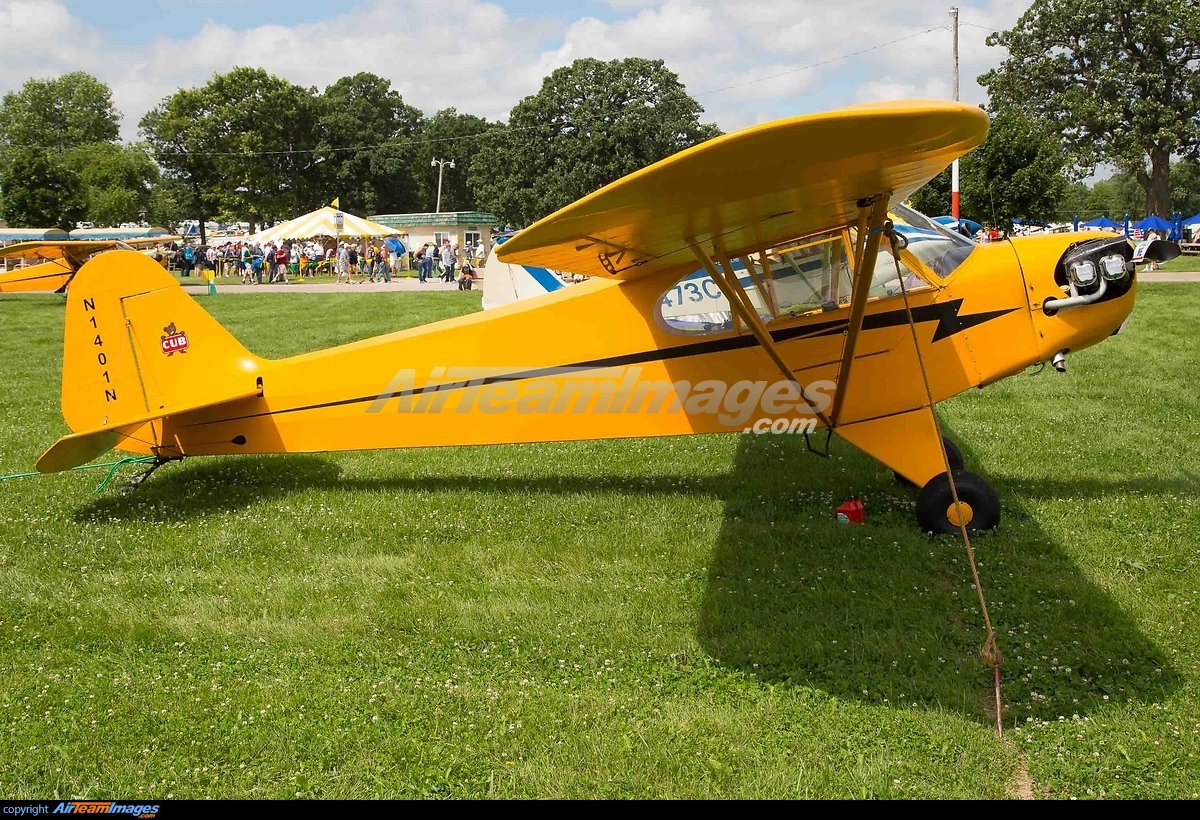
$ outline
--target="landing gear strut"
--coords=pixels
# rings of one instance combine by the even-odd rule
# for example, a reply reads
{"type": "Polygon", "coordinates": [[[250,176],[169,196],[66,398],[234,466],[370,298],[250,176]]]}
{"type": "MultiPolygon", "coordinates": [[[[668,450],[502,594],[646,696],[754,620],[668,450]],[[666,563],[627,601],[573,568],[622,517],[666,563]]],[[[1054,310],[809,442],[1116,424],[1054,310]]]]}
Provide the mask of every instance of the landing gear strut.
{"type": "MultiPolygon", "coordinates": [[[[949,460],[951,468],[957,470],[963,470],[965,463],[961,452],[953,441],[943,436],[942,442],[949,460]]],[[[894,472],[895,479],[900,484],[904,486],[915,487],[916,485],[898,472],[894,472]]]]}
{"type": "Polygon", "coordinates": [[[125,493],[131,493],[135,491],[158,469],[167,463],[180,460],[178,457],[165,457],[159,456],[152,462],[148,468],[136,474],[130,478],[129,483],[120,490],[125,493]]]}

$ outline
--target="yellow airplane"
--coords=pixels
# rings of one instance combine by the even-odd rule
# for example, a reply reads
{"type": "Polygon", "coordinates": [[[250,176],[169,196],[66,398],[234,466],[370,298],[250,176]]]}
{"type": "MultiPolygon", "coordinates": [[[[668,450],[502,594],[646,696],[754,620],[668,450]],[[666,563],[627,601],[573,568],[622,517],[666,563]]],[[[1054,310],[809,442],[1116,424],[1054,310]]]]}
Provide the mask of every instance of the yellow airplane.
{"type": "Polygon", "coordinates": [[[50,473],[86,463],[112,448],[158,456],[158,463],[189,456],[492,444],[750,431],[833,431],[920,487],[916,517],[925,531],[990,528],[1000,520],[1000,501],[985,479],[964,470],[952,445],[944,453],[933,410],[937,401],[998,380],[1102,340],[1122,327],[1135,302],[1134,248],[1108,234],[1049,235],[978,246],[901,205],[912,192],[986,138],[988,117],[976,107],[937,101],[913,101],[856,107],[768,123],[708,141],[611,184],[520,232],[498,251],[501,261],[587,275],[585,282],[487,311],[283,360],[265,360],[250,353],[155,263],[137,254],[115,252],[98,255],[78,273],[68,296],[61,409],[71,430],[40,458],[37,469],[50,473]],[[956,513],[944,459],[950,460],[963,514],[956,513]]]}
{"type": "Polygon", "coordinates": [[[37,292],[56,292],[64,289],[86,261],[95,254],[115,249],[128,248],[135,249],[178,240],[178,236],[147,237],[118,240],[40,240],[19,242],[0,249],[0,259],[24,259],[33,263],[9,272],[0,272],[0,293],[37,292]]]}

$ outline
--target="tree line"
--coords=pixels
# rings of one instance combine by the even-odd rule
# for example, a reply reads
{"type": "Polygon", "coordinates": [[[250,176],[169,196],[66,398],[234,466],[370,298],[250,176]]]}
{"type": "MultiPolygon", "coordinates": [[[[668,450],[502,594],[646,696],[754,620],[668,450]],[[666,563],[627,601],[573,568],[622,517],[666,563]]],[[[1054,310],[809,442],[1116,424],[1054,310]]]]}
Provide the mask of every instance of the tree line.
{"type": "MultiPolygon", "coordinates": [[[[137,220],[173,225],[183,218],[264,223],[290,218],[339,197],[343,207],[358,213],[430,211],[434,206],[438,176],[431,159],[454,159],[443,180],[442,210],[487,210],[515,226],[524,226],[610,182],[721,132],[701,119],[704,110],[662,60],[630,59],[607,61],[581,59],[546,76],[539,91],[515,104],[505,124],[447,108],[429,116],[404,101],[387,79],[366,72],[342,78],[323,90],[304,88],[257,68],[240,67],[165,98],[139,121],[139,143],[118,142],[119,117],[107,86],[83,72],[29,82],[0,102],[0,213],[11,225],[68,226],[85,219],[105,225],[137,220]]],[[[978,78],[989,94],[990,135],[985,143],[961,161],[962,214],[1004,228],[1017,218],[1049,221],[1200,212],[1200,19],[1187,0],[1035,0],[1012,28],[987,38],[1007,53],[998,66],[978,78]],[[1118,169],[1110,179],[1085,184],[1100,162],[1118,169]]],[[[949,211],[949,171],[914,195],[914,206],[936,215],[949,211]]]]}
{"type": "Polygon", "coordinates": [[[0,173],[3,200],[0,212],[11,225],[70,227],[85,219],[103,225],[142,220],[165,225],[187,219],[270,223],[300,215],[337,197],[343,207],[360,214],[433,211],[439,182],[433,158],[457,160],[442,179],[442,211],[487,209],[506,222],[525,225],[611,181],[720,133],[715,126],[699,122],[703,110],[661,60],[629,59],[609,61],[582,59],[547,76],[540,91],[516,104],[506,125],[447,108],[429,117],[405,102],[386,78],[365,72],[339,79],[323,91],[298,86],[258,68],[239,67],[213,77],[204,87],[177,90],[139,121],[140,142],[121,146],[118,141],[119,116],[107,85],[80,71],[50,80],[31,80],[0,103],[0,173]]]}

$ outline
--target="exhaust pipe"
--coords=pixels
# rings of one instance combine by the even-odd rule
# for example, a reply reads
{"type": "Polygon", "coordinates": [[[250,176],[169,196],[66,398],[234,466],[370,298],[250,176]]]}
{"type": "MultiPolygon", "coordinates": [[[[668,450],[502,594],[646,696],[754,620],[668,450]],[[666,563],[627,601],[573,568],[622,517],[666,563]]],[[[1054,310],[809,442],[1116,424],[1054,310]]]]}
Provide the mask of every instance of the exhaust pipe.
{"type": "Polygon", "coordinates": [[[1051,364],[1056,371],[1060,373],[1066,373],[1066,357],[1067,349],[1063,349],[1054,354],[1051,360],[1051,364]]]}
{"type": "Polygon", "coordinates": [[[1046,315],[1052,316],[1059,311],[1093,303],[1099,300],[1105,295],[1107,288],[1107,280],[1101,275],[1098,288],[1094,293],[1086,295],[1078,295],[1073,283],[1070,289],[1074,295],[1067,298],[1055,299],[1046,299],[1043,304],[1043,310],[1046,315]]]}

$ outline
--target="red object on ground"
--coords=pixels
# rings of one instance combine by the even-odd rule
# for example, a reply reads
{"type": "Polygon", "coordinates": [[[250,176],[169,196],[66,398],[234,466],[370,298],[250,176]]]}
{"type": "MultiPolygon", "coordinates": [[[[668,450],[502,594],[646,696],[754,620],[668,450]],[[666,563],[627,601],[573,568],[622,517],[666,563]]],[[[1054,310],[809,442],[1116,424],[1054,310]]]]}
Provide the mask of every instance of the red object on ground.
{"type": "Polygon", "coordinates": [[[863,504],[859,499],[855,497],[836,508],[837,520],[841,523],[850,523],[865,524],[865,512],[863,504]]]}

